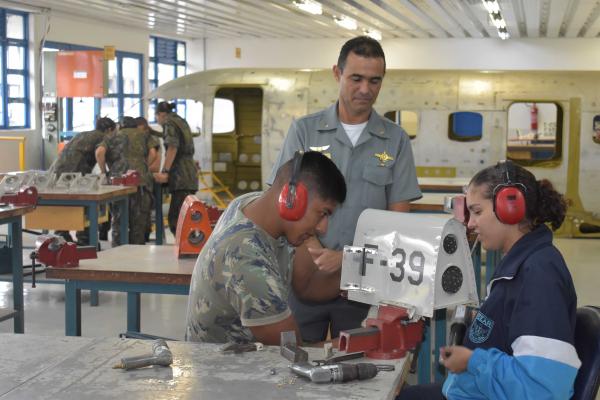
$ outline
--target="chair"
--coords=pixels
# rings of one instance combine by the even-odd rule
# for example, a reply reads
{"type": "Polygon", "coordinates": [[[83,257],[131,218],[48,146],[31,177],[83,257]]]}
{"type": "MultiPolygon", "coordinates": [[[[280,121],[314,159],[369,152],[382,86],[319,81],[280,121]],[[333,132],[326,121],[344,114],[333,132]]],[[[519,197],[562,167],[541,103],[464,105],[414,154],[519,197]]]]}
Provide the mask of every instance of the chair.
{"type": "Polygon", "coordinates": [[[592,306],[585,306],[577,309],[575,336],[575,347],[582,364],[577,375],[574,385],[574,395],[571,400],[594,400],[598,391],[600,384],[600,308],[592,306]]]}

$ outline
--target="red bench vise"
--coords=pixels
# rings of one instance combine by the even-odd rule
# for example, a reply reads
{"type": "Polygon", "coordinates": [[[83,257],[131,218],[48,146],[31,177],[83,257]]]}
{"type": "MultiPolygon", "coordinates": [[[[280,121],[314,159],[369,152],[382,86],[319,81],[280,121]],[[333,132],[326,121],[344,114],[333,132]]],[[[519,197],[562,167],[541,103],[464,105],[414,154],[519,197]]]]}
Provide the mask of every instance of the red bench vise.
{"type": "Polygon", "coordinates": [[[408,310],[404,308],[387,305],[380,305],[377,318],[370,318],[366,320],[366,327],[353,329],[340,332],[339,350],[349,353],[353,352],[364,351],[367,357],[375,359],[396,359],[404,357],[408,351],[413,349],[423,340],[424,324],[423,320],[410,322],[408,310]]]}
{"type": "Polygon", "coordinates": [[[139,186],[141,181],[140,173],[136,170],[129,170],[120,177],[112,177],[110,181],[112,185],[133,186],[139,186]]]}
{"type": "Polygon", "coordinates": [[[60,267],[78,267],[80,259],[93,259],[97,258],[96,246],[78,246],[74,243],[65,241],[63,238],[55,235],[47,235],[45,236],[40,236],[36,242],[36,246],[35,257],[43,264],[47,266],[60,267]]]}
{"type": "Polygon", "coordinates": [[[188,195],[185,199],[183,203],[179,214],[175,239],[175,252],[178,258],[198,255],[212,232],[209,215],[205,204],[194,195],[188,195]]]}
{"type": "Polygon", "coordinates": [[[38,199],[38,193],[37,189],[33,186],[21,188],[17,193],[5,194],[0,197],[0,203],[7,204],[11,204],[15,206],[36,206],[38,199]]]}

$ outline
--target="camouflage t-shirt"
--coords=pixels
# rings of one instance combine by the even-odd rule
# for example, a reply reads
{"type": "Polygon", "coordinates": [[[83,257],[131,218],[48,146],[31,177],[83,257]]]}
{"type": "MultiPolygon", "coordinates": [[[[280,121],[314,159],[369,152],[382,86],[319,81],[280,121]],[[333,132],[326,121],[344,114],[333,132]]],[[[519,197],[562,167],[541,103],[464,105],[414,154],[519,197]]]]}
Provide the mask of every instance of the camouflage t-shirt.
{"type": "Polygon", "coordinates": [[[292,249],[284,239],[275,239],[243,215],[242,209],[262,194],[257,192],[244,195],[235,199],[223,214],[205,246],[200,253],[193,272],[186,318],[186,340],[218,343],[233,342],[243,343],[255,340],[249,327],[272,324],[283,320],[291,315],[287,300],[291,284],[292,269],[291,262],[292,249]]]}

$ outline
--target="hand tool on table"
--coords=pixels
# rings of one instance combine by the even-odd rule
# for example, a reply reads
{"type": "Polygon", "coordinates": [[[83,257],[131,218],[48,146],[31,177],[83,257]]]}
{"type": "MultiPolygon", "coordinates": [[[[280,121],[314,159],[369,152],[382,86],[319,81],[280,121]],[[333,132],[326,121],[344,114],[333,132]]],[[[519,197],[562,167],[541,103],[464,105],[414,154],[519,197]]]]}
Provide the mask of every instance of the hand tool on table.
{"type": "Polygon", "coordinates": [[[252,343],[227,343],[219,349],[222,353],[229,354],[234,353],[232,354],[237,354],[245,352],[256,351],[263,350],[264,346],[261,342],[254,342],[252,343]]]}
{"type": "Polygon", "coordinates": [[[163,339],[157,339],[152,342],[152,353],[138,356],[123,358],[121,359],[120,363],[114,365],[112,369],[123,369],[128,370],[146,367],[155,365],[168,366],[173,362],[172,354],[165,340],[163,339]]]}

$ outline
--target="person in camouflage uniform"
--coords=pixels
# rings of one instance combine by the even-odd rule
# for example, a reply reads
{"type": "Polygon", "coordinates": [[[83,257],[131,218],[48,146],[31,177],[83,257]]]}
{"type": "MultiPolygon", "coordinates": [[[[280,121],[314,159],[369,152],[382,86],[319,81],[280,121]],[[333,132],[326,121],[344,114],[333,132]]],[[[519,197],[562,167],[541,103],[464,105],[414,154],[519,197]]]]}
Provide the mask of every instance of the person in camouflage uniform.
{"type": "MultiPolygon", "coordinates": [[[[105,173],[108,165],[110,177],[120,177],[129,170],[135,170],[139,172],[141,180],[137,192],[129,197],[129,244],[145,244],[145,235],[148,222],[151,218],[153,178],[148,168],[148,162],[156,157],[156,139],[147,133],[138,129],[134,118],[124,117],[121,130],[116,134],[101,142],[96,149],[96,158],[101,171],[105,173]]],[[[117,206],[111,206],[112,222],[112,245],[117,246],[121,244],[120,231],[120,213],[117,206]]]]}
{"type": "Polygon", "coordinates": [[[292,330],[300,337],[296,322],[290,311],[287,300],[291,287],[301,295],[311,290],[321,291],[326,283],[322,274],[312,271],[292,271],[292,246],[298,246],[311,236],[325,233],[329,217],[337,205],[344,201],[346,193],[344,178],[333,162],[319,152],[307,152],[289,161],[279,169],[273,186],[265,192],[249,193],[233,200],[219,220],[209,239],[199,254],[192,276],[186,316],[186,340],[218,343],[231,342],[242,343],[258,341],[268,345],[279,344],[280,332],[292,330]],[[308,206],[296,221],[285,219],[285,214],[278,213],[280,192],[293,176],[307,189],[308,206]],[[309,287],[301,287],[296,284],[297,277],[303,273],[313,273],[314,280],[309,287]]]}
{"type": "Polygon", "coordinates": [[[164,165],[161,172],[154,174],[156,181],[163,183],[168,182],[171,199],[168,215],[169,229],[175,234],[180,209],[187,195],[196,193],[198,189],[198,169],[193,158],[195,150],[191,130],[187,122],[173,111],[175,105],[163,101],[158,104],[156,110],[156,120],[164,129],[164,142],[166,149],[164,165]]]}
{"type": "MultiPolygon", "coordinates": [[[[151,173],[156,173],[160,171],[162,142],[163,138],[163,133],[155,130],[150,127],[147,120],[143,117],[138,117],[135,119],[138,130],[150,135],[155,142],[156,158],[148,160],[149,169],[151,173]]],[[[146,230],[145,241],[149,241],[150,235],[152,231],[152,219],[149,219],[146,230]]],[[[154,202],[158,202],[162,208],[162,198],[156,198],[156,194],[153,189],[154,202]]],[[[152,182],[156,185],[162,185],[157,182],[152,182]]]]}
{"type": "MultiPolygon", "coordinates": [[[[115,131],[116,125],[114,121],[107,117],[96,120],[95,130],[79,133],[70,140],[59,155],[53,167],[57,178],[63,173],[68,172],[79,172],[83,174],[87,174],[91,173],[96,163],[95,154],[95,150],[97,145],[108,136],[115,131]]],[[[89,232],[85,230],[77,232],[77,243],[80,245],[89,245],[89,232]]],[[[61,236],[72,243],[73,239],[68,231],[55,231],[56,234],[61,236]]]]}

